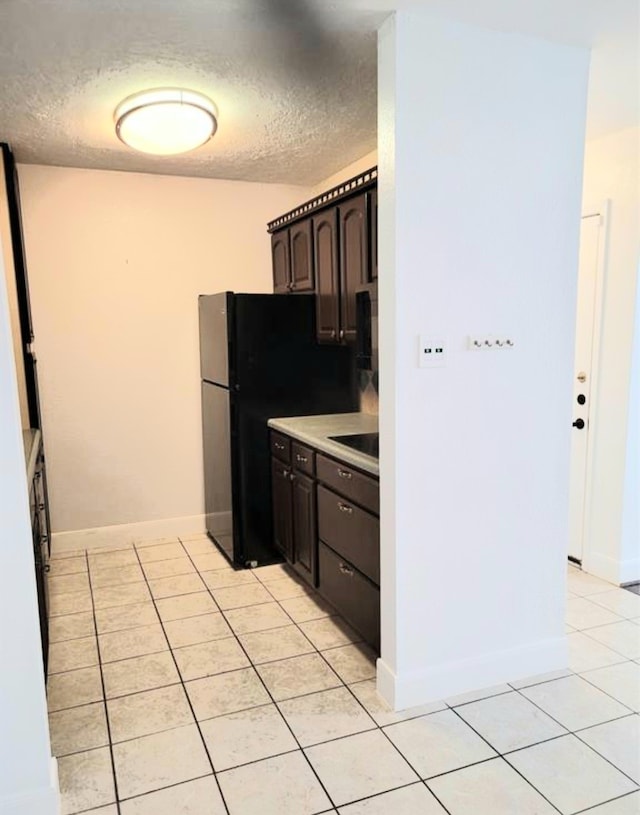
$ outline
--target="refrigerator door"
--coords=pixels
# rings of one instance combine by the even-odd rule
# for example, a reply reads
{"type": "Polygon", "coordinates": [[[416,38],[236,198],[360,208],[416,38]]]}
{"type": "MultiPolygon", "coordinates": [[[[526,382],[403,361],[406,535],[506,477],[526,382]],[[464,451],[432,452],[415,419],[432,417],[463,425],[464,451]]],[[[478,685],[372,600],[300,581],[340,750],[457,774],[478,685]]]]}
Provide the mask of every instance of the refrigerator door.
{"type": "Polygon", "coordinates": [[[230,345],[232,336],[231,325],[231,316],[233,296],[230,292],[211,295],[201,295],[198,300],[199,316],[201,378],[206,381],[229,387],[229,360],[231,349],[230,345]]]}
{"type": "Polygon", "coordinates": [[[232,457],[233,445],[230,395],[228,389],[202,381],[202,396],[204,463],[205,509],[207,532],[216,542],[224,554],[233,562],[234,558],[234,530],[232,457]]]}

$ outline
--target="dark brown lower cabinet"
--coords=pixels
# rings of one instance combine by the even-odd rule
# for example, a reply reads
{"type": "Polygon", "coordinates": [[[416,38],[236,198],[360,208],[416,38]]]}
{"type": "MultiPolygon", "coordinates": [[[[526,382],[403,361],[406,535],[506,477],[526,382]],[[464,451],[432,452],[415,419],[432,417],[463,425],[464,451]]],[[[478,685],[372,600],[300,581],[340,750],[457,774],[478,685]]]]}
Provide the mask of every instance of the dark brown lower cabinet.
{"type": "Polygon", "coordinates": [[[292,563],[295,570],[312,586],[316,585],[317,558],[316,553],[316,503],[315,484],[313,479],[299,472],[294,472],[292,503],[293,503],[294,557],[292,563]]]}
{"type": "Polygon", "coordinates": [[[349,562],[342,558],[320,540],[319,545],[319,565],[318,569],[320,594],[339,611],[342,615],[379,654],[380,647],[380,597],[379,588],[369,580],[349,562]]]}
{"type": "Polygon", "coordinates": [[[289,466],[272,456],[272,493],[274,528],[274,545],[283,556],[290,562],[293,557],[292,489],[292,483],[290,479],[291,473],[289,466]]]}
{"type": "Polygon", "coordinates": [[[281,434],[272,432],[272,457],[274,536],[279,550],[299,575],[318,591],[372,647],[379,651],[380,644],[379,553],[378,480],[343,463],[311,449],[281,434]]]}

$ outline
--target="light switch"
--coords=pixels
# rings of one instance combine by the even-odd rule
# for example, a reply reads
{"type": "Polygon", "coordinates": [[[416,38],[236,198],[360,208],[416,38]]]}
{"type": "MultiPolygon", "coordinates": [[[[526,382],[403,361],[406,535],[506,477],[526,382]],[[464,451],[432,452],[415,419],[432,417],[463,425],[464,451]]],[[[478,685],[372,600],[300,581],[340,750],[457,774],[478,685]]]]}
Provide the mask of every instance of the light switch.
{"type": "Polygon", "coordinates": [[[418,365],[423,368],[444,367],[447,363],[447,347],[445,337],[434,335],[419,335],[418,358],[418,365]]]}

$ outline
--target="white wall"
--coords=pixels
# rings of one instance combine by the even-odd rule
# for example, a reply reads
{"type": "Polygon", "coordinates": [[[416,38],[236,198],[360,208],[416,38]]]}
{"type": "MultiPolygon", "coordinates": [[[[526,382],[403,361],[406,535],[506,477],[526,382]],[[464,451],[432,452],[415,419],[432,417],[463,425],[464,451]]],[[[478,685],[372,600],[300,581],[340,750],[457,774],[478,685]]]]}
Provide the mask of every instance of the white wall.
{"type": "Polygon", "coordinates": [[[382,28],[379,43],[380,393],[383,653],[378,668],[378,688],[397,708],[565,666],[564,606],[567,540],[571,390],[588,58],[587,51],[449,22],[419,11],[399,13],[382,28]],[[417,368],[419,333],[444,336],[449,358],[446,368],[417,368]],[[514,350],[475,352],[465,350],[468,334],[505,332],[516,340],[514,350]]]}
{"type": "Polygon", "coordinates": [[[351,163],[337,172],[333,174],[315,186],[312,192],[313,196],[318,195],[365,171],[370,169],[377,164],[378,156],[377,149],[368,153],[356,161],[351,163]]]}
{"type": "Polygon", "coordinates": [[[55,766],[50,755],[47,716],[27,488],[16,377],[3,264],[2,241],[0,237],[0,651],[2,668],[0,672],[0,811],[5,815],[55,815],[58,811],[55,766]]]}
{"type": "Polygon", "coordinates": [[[595,424],[592,428],[593,460],[592,506],[588,526],[589,539],[584,564],[585,569],[613,582],[622,583],[640,579],[640,549],[637,508],[640,498],[640,484],[638,480],[638,459],[640,452],[638,441],[638,408],[630,412],[630,381],[640,243],[640,128],[630,128],[587,143],[585,152],[583,212],[597,211],[606,199],[611,200],[603,302],[601,348],[598,367],[599,381],[595,424]]]}
{"type": "MultiPolygon", "coordinates": [[[[19,167],[27,258],[29,269],[54,532],[177,518],[202,525],[203,501],[197,295],[224,290],[266,292],[271,290],[270,245],[266,222],[309,197],[306,188],[24,165],[19,167]]],[[[169,527],[163,522],[133,529],[134,534],[156,536],[169,527]]]]}

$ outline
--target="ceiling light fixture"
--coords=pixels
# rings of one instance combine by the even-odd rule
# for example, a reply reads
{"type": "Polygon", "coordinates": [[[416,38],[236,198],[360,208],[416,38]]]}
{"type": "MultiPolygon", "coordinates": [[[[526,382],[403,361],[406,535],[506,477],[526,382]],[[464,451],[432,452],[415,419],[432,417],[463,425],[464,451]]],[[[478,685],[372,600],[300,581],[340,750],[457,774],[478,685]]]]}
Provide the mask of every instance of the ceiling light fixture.
{"type": "Polygon", "coordinates": [[[206,143],[217,131],[217,110],[212,101],[200,93],[183,89],[155,89],[137,93],[124,99],[115,110],[116,132],[121,141],[137,151],[158,155],[174,155],[190,151],[206,143]]]}

